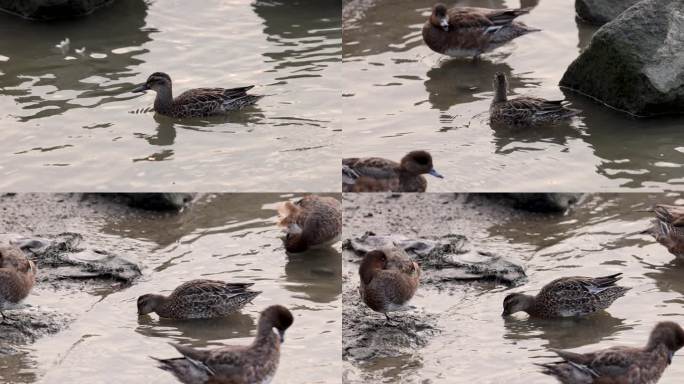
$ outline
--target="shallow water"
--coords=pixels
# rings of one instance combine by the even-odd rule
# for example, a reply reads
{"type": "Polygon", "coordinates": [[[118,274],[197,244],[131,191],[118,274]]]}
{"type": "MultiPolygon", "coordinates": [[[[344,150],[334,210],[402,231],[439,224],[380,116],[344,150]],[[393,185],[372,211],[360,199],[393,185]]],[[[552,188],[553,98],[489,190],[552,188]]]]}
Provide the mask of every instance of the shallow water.
{"type": "MultiPolygon", "coordinates": [[[[0,359],[0,382],[42,383],[78,382],[87,377],[89,383],[129,382],[134,383],[175,383],[173,376],[156,368],[149,356],[173,357],[178,355],[167,343],[176,342],[197,347],[215,347],[225,344],[247,344],[253,339],[259,311],[270,305],[281,304],[291,309],[296,320],[287,333],[274,383],[338,383],[341,377],[340,346],[341,287],[340,283],[341,269],[339,246],[299,255],[287,255],[279,238],[282,234],[274,224],[276,202],[286,200],[293,195],[206,195],[180,215],[160,215],[134,211],[115,215],[87,214],[88,209],[64,218],[67,230],[82,233],[89,243],[139,262],[143,267],[143,278],[126,289],[113,291],[107,288],[69,292],[38,283],[27,300],[27,304],[76,314],[79,318],[66,330],[22,348],[23,354],[7,359],[0,359]],[[254,288],[263,292],[239,313],[223,320],[192,321],[188,322],[160,321],[156,315],[137,318],[136,300],[139,295],[154,292],[169,292],[179,284],[193,278],[202,278],[254,282],[254,288]]],[[[3,225],[2,231],[18,232],[20,224],[3,225]]],[[[43,227],[38,229],[31,235],[45,234],[43,227]]],[[[65,197],[66,205],[73,204],[74,198],[65,197]]],[[[50,197],[50,204],[56,204],[58,198],[50,197]]],[[[96,210],[105,211],[101,205],[95,204],[96,210]]]]}
{"type": "Polygon", "coordinates": [[[492,94],[492,78],[497,71],[508,75],[512,93],[519,95],[532,95],[553,99],[565,96],[557,85],[566,68],[589,42],[595,29],[575,21],[574,0],[535,1],[465,0],[457,4],[498,8],[525,6],[536,6],[529,15],[521,16],[520,20],[543,31],[523,36],[491,53],[485,54],[479,62],[447,58],[430,50],[422,41],[421,28],[429,14],[432,3],[414,0],[394,1],[379,0],[375,2],[352,1],[370,6],[357,13],[345,11],[343,42],[343,67],[347,81],[344,86],[344,157],[380,156],[397,160],[413,149],[426,149],[432,152],[436,169],[446,177],[443,181],[430,177],[428,191],[615,191],[625,188],[647,190],[680,190],[684,189],[683,166],[684,118],[636,120],[570,93],[565,94],[584,113],[570,123],[553,128],[513,132],[490,128],[488,110],[492,94]]]}
{"type": "MultiPolygon", "coordinates": [[[[440,333],[430,338],[426,346],[389,358],[378,358],[357,363],[344,361],[346,382],[427,383],[549,383],[554,380],[542,374],[534,364],[554,361],[547,348],[587,351],[617,345],[644,346],[652,327],[659,321],[668,320],[683,323],[684,283],[681,278],[684,266],[648,236],[638,233],[649,226],[651,213],[639,212],[657,202],[684,204],[683,196],[677,195],[625,194],[621,195],[592,195],[581,205],[566,215],[546,215],[524,214],[506,209],[490,209],[497,204],[480,198],[455,198],[451,195],[434,195],[420,200],[410,195],[389,200],[383,196],[345,197],[345,237],[359,235],[368,229],[378,234],[394,233],[409,236],[465,234],[476,247],[521,262],[526,268],[528,282],[520,287],[509,289],[489,283],[465,284],[421,285],[411,304],[436,322],[440,333]],[[510,291],[536,293],[544,284],[560,276],[583,275],[605,275],[619,272],[625,273],[620,284],[632,288],[625,297],[619,299],[605,312],[579,320],[536,322],[521,313],[505,320],[501,316],[503,299],[510,291]],[[411,220],[405,219],[407,213],[420,212],[411,220]],[[378,202],[384,214],[370,208],[378,202]]],[[[684,362],[679,352],[659,383],[664,384],[679,383],[684,372],[684,362]]],[[[344,273],[351,285],[358,286],[358,264],[346,251],[343,255],[344,273]]]]}
{"type": "Polygon", "coordinates": [[[258,0],[203,1],[201,7],[194,3],[161,1],[122,0],[87,17],[71,21],[44,23],[27,21],[0,13],[0,103],[3,140],[0,144],[0,188],[7,190],[73,191],[77,190],[308,191],[336,190],[339,183],[339,158],[336,143],[340,128],[341,4],[339,0],[305,1],[258,0]],[[176,120],[152,114],[153,91],[141,97],[128,92],[157,70],[169,73],[174,82],[174,94],[196,87],[232,87],[256,84],[253,93],[267,95],[256,106],[222,117],[176,120]],[[68,51],[55,47],[67,37],[71,41],[68,51]]]}

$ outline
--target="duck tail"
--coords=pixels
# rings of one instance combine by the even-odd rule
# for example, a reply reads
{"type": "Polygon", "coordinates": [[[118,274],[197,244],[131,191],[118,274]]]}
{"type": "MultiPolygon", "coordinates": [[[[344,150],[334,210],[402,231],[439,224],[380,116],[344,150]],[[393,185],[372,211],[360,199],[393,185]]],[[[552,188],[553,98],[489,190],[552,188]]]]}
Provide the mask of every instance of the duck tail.
{"type": "Polygon", "coordinates": [[[298,214],[300,212],[300,208],[296,205],[290,201],[286,201],[278,207],[279,220],[278,225],[283,228],[289,228],[291,224],[295,223],[295,218],[298,214]]]}

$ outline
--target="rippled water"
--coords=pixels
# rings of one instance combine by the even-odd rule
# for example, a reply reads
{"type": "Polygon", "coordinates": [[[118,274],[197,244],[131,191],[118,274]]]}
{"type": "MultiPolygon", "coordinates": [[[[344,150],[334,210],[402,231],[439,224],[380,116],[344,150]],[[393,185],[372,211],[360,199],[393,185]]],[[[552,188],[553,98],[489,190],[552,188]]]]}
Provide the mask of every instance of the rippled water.
{"type": "MultiPolygon", "coordinates": [[[[161,215],[135,211],[119,215],[102,215],[96,211],[107,211],[99,204],[73,202],[79,198],[57,196],[19,199],[27,210],[59,212],[67,228],[53,228],[81,233],[89,243],[139,262],[143,267],[143,278],[130,287],[117,291],[105,288],[73,292],[55,289],[48,284],[38,283],[27,300],[27,304],[74,314],[79,317],[69,329],[22,348],[23,354],[7,359],[0,359],[0,381],[19,383],[73,383],[88,378],[87,383],[175,383],[173,376],[156,368],[149,356],[173,357],[178,355],[167,343],[176,342],[197,347],[215,347],[225,344],[248,344],[254,338],[259,311],[270,305],[281,304],[292,310],[295,320],[282,347],[280,364],[274,383],[338,383],[341,377],[340,346],[341,287],[340,283],[341,269],[339,246],[299,255],[287,255],[279,238],[282,234],[274,224],[276,202],[293,197],[273,195],[226,195],[205,195],[181,215],[161,215]],[[138,318],[136,304],[138,295],[155,292],[169,292],[178,285],[192,278],[206,278],[230,281],[254,282],[254,289],[264,291],[239,313],[222,320],[192,321],[186,322],[160,321],[156,315],[138,318]],[[96,207],[80,209],[78,215],[64,213],[74,204],[96,207]]],[[[25,229],[25,223],[9,224],[5,222],[0,227],[0,232],[18,232],[28,235],[45,234],[50,225],[37,225],[25,229]]]]}
{"type": "MultiPolygon", "coordinates": [[[[652,327],[658,322],[667,320],[684,323],[682,308],[684,304],[684,265],[648,236],[639,233],[650,225],[651,213],[640,212],[656,202],[683,204],[682,195],[590,195],[584,203],[566,215],[532,215],[516,213],[500,217],[492,214],[492,202],[449,195],[435,195],[421,199],[410,196],[386,200],[384,196],[344,197],[346,236],[357,236],[368,230],[380,234],[395,233],[407,236],[439,236],[451,233],[465,234],[478,249],[492,252],[522,263],[526,269],[529,281],[521,287],[509,289],[491,284],[445,284],[438,289],[425,280],[411,303],[437,322],[438,334],[430,338],[426,346],[393,358],[378,358],[355,364],[345,361],[346,382],[425,383],[552,383],[552,379],[541,374],[534,364],[554,361],[548,348],[588,351],[616,345],[644,346],[652,327]],[[633,288],[609,308],[607,312],[579,320],[551,321],[534,321],[521,313],[505,320],[501,316],[503,298],[512,291],[535,293],[546,283],[561,276],[610,274],[625,273],[621,285],[633,288]],[[426,212],[420,219],[405,220],[407,212],[426,212]],[[382,214],[370,207],[383,202],[382,214]],[[443,208],[448,205],[458,205],[455,209],[443,208]]],[[[684,373],[681,351],[658,383],[663,384],[679,383],[684,373]]],[[[344,253],[344,273],[352,284],[358,284],[358,264],[344,253]]]]}
{"type": "Polygon", "coordinates": [[[0,144],[0,188],[7,190],[172,190],[291,191],[336,190],[339,183],[339,151],[335,145],[340,131],[341,5],[339,0],[302,1],[276,0],[210,0],[200,2],[122,0],[87,17],[71,21],[43,23],[27,21],[0,13],[0,103],[3,140],[0,144]],[[154,92],[141,97],[128,92],[154,71],[168,72],[174,81],[174,93],[197,87],[231,87],[255,84],[254,93],[268,95],[255,106],[225,117],[177,120],[151,114],[154,92]],[[63,51],[55,46],[68,37],[71,47],[63,51]]]}
{"type": "Polygon", "coordinates": [[[492,94],[492,78],[497,71],[508,75],[512,93],[550,98],[563,98],[558,83],[566,68],[589,42],[595,29],[575,22],[574,0],[525,0],[521,1],[481,0],[463,0],[457,4],[495,8],[527,6],[536,6],[531,13],[520,18],[524,23],[544,30],[517,39],[512,43],[482,57],[479,62],[449,59],[430,50],[422,41],[421,28],[430,12],[431,2],[412,0],[395,1],[379,0],[375,1],[349,0],[365,6],[345,8],[343,40],[343,65],[347,81],[344,86],[344,101],[345,157],[377,155],[397,160],[410,150],[427,149],[432,152],[437,170],[446,176],[445,180],[429,179],[429,191],[550,191],[614,191],[624,188],[648,190],[681,190],[684,186],[684,142],[683,118],[636,120],[598,105],[574,94],[565,94],[584,113],[569,124],[553,128],[514,132],[489,128],[488,110],[492,94]]]}

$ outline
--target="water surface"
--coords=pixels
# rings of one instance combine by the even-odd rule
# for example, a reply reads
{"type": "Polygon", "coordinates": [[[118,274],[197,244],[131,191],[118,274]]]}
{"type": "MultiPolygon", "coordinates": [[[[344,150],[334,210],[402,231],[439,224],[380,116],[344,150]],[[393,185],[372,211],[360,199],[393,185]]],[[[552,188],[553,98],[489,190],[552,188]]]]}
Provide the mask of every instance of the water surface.
{"type": "Polygon", "coordinates": [[[306,1],[248,0],[184,2],[121,0],[82,19],[44,23],[27,21],[0,13],[0,110],[0,123],[4,136],[0,149],[0,188],[15,190],[155,190],[308,191],[337,190],[339,159],[336,143],[340,128],[341,6],[339,0],[306,1]],[[253,107],[222,117],[177,120],[152,114],[153,92],[141,97],[128,92],[156,71],[168,72],[173,80],[175,94],[194,87],[233,87],[254,84],[253,93],[268,95],[253,107]],[[68,37],[71,46],[62,49],[55,46],[68,37]]]}
{"type": "Polygon", "coordinates": [[[430,178],[428,191],[614,191],[623,189],[660,190],[684,189],[684,130],[684,118],[637,120],[570,93],[565,95],[584,113],[570,123],[553,128],[516,131],[489,127],[488,109],[492,95],[492,80],[495,72],[504,72],[509,79],[511,92],[516,95],[531,95],[552,99],[565,97],[557,85],[567,67],[588,44],[595,29],[575,21],[574,0],[533,1],[465,0],[457,4],[495,8],[536,6],[529,15],[521,16],[520,20],[543,31],[526,35],[482,57],[478,62],[449,58],[431,51],[422,41],[421,30],[433,3],[413,0],[391,1],[351,1],[363,5],[361,12],[345,12],[343,39],[344,93],[344,157],[379,156],[398,160],[412,149],[426,149],[432,152],[436,168],[446,176],[445,180],[430,178]]]}

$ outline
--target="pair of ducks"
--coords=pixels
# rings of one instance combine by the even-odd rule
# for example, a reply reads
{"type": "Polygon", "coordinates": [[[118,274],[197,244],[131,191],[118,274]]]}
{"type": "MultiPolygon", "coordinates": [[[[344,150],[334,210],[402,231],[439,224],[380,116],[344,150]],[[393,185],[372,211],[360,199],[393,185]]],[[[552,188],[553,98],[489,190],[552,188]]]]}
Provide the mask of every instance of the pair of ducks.
{"type": "MultiPolygon", "coordinates": [[[[595,352],[582,354],[552,349],[563,361],[540,365],[544,368],[543,373],[554,376],[563,384],[640,384],[655,383],[670,363],[675,352],[684,347],[684,331],[678,324],[671,322],[661,322],[655,326],[646,346],[642,348],[614,347],[595,352]]],[[[521,311],[527,312],[530,316],[546,319],[585,316],[607,308],[618,298],[624,295],[630,288],[617,286],[621,273],[597,278],[583,277],[568,277],[557,279],[544,286],[536,296],[513,293],[505,297],[503,317],[521,311]]],[[[392,321],[387,313],[409,309],[408,303],[418,289],[421,270],[402,250],[374,250],[365,255],[359,268],[361,298],[368,307],[375,311],[385,314],[387,320],[392,321]]]]}
{"type": "Polygon", "coordinates": [[[4,322],[6,315],[1,311],[13,308],[26,298],[35,284],[36,270],[35,264],[30,260],[26,256],[21,249],[11,246],[0,247],[0,314],[4,322]]]}

